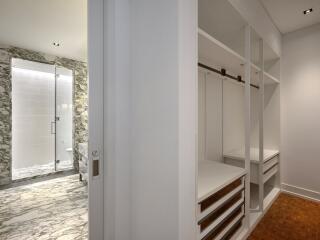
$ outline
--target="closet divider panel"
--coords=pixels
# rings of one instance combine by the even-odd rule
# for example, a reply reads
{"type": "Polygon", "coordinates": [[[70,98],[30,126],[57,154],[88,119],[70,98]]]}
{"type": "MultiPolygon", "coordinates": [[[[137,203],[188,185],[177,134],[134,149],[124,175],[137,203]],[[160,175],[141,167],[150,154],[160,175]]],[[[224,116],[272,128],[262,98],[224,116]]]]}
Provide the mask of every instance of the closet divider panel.
{"type": "Polygon", "coordinates": [[[280,142],[280,87],[278,83],[272,84],[265,84],[264,87],[264,148],[266,149],[279,150],[280,142]]]}
{"type": "Polygon", "coordinates": [[[250,193],[250,156],[250,131],[251,127],[250,108],[251,86],[250,88],[251,76],[251,60],[250,62],[251,54],[251,30],[248,24],[245,29],[245,42],[244,46],[245,50],[245,58],[246,62],[244,68],[245,66],[245,72],[244,76],[245,82],[245,90],[244,105],[245,111],[244,109],[245,115],[245,169],[247,174],[245,181],[246,181],[245,188],[246,189],[245,194],[245,200],[246,198],[245,207],[246,205],[245,212],[245,226],[249,228],[250,217],[249,213],[250,193]]]}
{"type": "Polygon", "coordinates": [[[198,72],[198,161],[200,162],[206,160],[206,101],[205,97],[206,97],[205,91],[206,87],[206,71],[199,69],[198,72]]]}
{"type": "Polygon", "coordinates": [[[272,157],[265,159],[263,166],[263,184],[264,190],[263,194],[264,198],[263,203],[263,207],[266,211],[280,192],[280,137],[280,87],[279,83],[274,81],[272,82],[266,81],[264,85],[264,92],[263,127],[264,137],[263,141],[264,145],[264,155],[267,155],[268,153],[272,153],[272,157]]]}
{"type": "Polygon", "coordinates": [[[225,79],[223,82],[223,154],[239,149],[244,149],[245,141],[245,117],[244,108],[245,110],[244,101],[244,86],[241,84],[235,83],[230,80],[225,79]]]}
{"type": "Polygon", "coordinates": [[[264,194],[263,207],[266,210],[270,206],[280,192],[280,127],[280,57],[266,44],[264,44],[264,90],[263,127],[264,137],[263,135],[264,154],[271,153],[273,157],[266,159],[264,163],[263,180],[264,194]]]}
{"type": "Polygon", "coordinates": [[[222,151],[223,129],[222,114],[222,103],[223,105],[222,96],[223,85],[222,78],[218,74],[214,73],[207,72],[206,77],[206,86],[205,90],[206,98],[205,96],[206,102],[206,148],[207,160],[211,160],[219,162],[223,162],[222,151]]]}

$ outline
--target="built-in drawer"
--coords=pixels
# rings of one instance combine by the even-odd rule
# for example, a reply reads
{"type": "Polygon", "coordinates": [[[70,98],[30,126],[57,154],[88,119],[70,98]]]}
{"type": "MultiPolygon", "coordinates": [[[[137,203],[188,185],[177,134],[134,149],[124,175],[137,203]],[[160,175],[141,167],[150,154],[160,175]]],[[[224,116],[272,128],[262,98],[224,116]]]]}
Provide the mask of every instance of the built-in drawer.
{"type": "MultiPolygon", "coordinates": [[[[250,164],[250,182],[258,184],[259,180],[259,163],[255,161],[251,161],[250,164]]],[[[238,167],[243,168],[245,168],[245,161],[241,159],[236,159],[225,157],[224,158],[224,162],[229,165],[238,167]]]]}
{"type": "Polygon", "coordinates": [[[199,203],[200,209],[200,213],[204,212],[205,210],[209,208],[213,205],[217,203],[225,197],[236,189],[239,188],[244,188],[240,186],[243,186],[243,178],[239,178],[217,192],[207,198],[199,203]]]}
{"type": "Polygon", "coordinates": [[[263,163],[263,173],[267,172],[267,171],[279,162],[279,157],[278,155],[274,157],[267,161],[263,163]]]}
{"type": "Polygon", "coordinates": [[[231,234],[230,230],[234,230],[234,226],[241,220],[244,215],[244,191],[245,187],[244,180],[244,176],[227,185],[223,188],[202,201],[199,204],[197,219],[198,219],[198,240],[219,239],[225,239],[226,234],[231,234]]]}
{"type": "Polygon", "coordinates": [[[238,202],[242,202],[243,204],[243,193],[241,192],[239,192],[229,200],[226,202],[219,208],[209,214],[197,223],[200,227],[200,231],[202,232],[204,230],[215,221],[229,209],[238,202]]]}
{"type": "Polygon", "coordinates": [[[234,235],[242,226],[242,221],[244,217],[244,214],[240,219],[235,222],[235,223],[221,239],[226,240],[227,240],[231,239],[234,235]]]}
{"type": "Polygon", "coordinates": [[[264,172],[263,177],[263,183],[267,182],[268,180],[278,172],[278,164],[275,165],[267,170],[268,171],[264,172]]]}
{"type": "Polygon", "coordinates": [[[208,232],[205,235],[201,234],[199,240],[213,240],[230,239],[237,231],[241,226],[242,224],[242,220],[244,217],[244,203],[243,203],[235,209],[225,218],[217,225],[208,232]]]}

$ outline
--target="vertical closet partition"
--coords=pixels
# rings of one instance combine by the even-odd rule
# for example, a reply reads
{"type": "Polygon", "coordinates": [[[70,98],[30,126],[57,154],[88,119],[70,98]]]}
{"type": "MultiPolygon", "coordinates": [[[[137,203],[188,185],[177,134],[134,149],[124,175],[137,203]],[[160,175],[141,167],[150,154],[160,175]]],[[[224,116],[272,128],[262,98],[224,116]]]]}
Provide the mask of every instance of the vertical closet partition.
{"type": "Polygon", "coordinates": [[[245,238],[261,218],[280,191],[279,177],[280,94],[279,90],[280,66],[280,58],[241,16],[227,0],[200,0],[198,8],[199,23],[198,36],[198,67],[199,71],[198,88],[198,115],[199,131],[198,146],[199,151],[198,158],[198,239],[240,239],[245,238]]]}

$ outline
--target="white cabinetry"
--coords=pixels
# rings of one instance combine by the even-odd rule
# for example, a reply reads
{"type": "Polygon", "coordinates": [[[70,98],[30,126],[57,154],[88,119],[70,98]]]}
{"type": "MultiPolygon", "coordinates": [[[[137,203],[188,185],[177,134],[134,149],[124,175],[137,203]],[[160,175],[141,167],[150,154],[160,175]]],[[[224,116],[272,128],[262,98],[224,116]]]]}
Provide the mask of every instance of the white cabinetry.
{"type": "Polygon", "coordinates": [[[280,58],[265,41],[240,14],[229,1],[221,0],[199,0],[198,5],[199,26],[198,31],[198,124],[198,210],[197,214],[199,239],[203,240],[212,239],[220,239],[243,238],[248,234],[275,199],[280,191],[279,182],[280,176],[280,149],[279,145],[280,123],[280,58]],[[232,220],[228,220],[228,216],[234,209],[238,209],[240,202],[242,207],[232,220]],[[238,178],[232,178],[228,171],[239,171],[238,178]],[[234,189],[227,184],[236,184],[234,189]],[[220,191],[225,192],[219,199],[220,191]],[[233,183],[238,179],[240,185],[233,183]],[[209,204],[209,200],[218,199],[209,204]],[[207,204],[211,206],[203,208],[207,204]]]}

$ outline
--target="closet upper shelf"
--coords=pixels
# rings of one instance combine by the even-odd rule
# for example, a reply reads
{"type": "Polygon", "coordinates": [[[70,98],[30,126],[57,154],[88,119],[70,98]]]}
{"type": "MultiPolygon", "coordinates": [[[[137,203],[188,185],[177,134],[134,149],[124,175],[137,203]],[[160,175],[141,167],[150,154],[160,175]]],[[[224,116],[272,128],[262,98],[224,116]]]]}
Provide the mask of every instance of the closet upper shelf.
{"type": "Polygon", "coordinates": [[[205,199],[209,196],[215,193],[237,179],[245,175],[246,173],[245,169],[228,165],[221,163],[213,161],[200,161],[198,168],[198,203],[205,199]]]}
{"type": "Polygon", "coordinates": [[[281,82],[277,79],[277,78],[266,72],[264,72],[264,78],[265,84],[272,84],[277,83],[277,84],[281,82]]]}
{"type": "MultiPolygon", "coordinates": [[[[245,151],[243,147],[242,149],[240,149],[228,152],[223,154],[223,156],[231,159],[240,160],[245,160],[245,151]]],[[[268,149],[264,149],[264,156],[263,160],[264,162],[269,160],[275,156],[279,154],[279,152],[278,150],[268,149]]],[[[251,148],[250,150],[250,154],[251,162],[258,163],[259,163],[259,149],[257,148],[251,148]]]]}
{"type": "Polygon", "coordinates": [[[234,74],[240,75],[243,71],[243,67],[245,60],[241,55],[234,51],[230,48],[207,33],[203,30],[199,28],[198,31],[199,58],[202,63],[209,64],[213,65],[213,67],[222,68],[226,69],[234,74]]]}
{"type": "MultiPolygon", "coordinates": [[[[199,62],[210,66],[211,67],[220,69],[223,68],[227,70],[227,73],[237,76],[238,75],[244,77],[244,70],[245,58],[203,30],[199,28],[198,31],[198,48],[199,62]]],[[[258,74],[261,69],[258,66],[251,62],[251,84],[259,85],[258,74]]],[[[270,73],[265,72],[264,73],[265,84],[279,83],[279,80],[269,74],[270,73]]]]}

